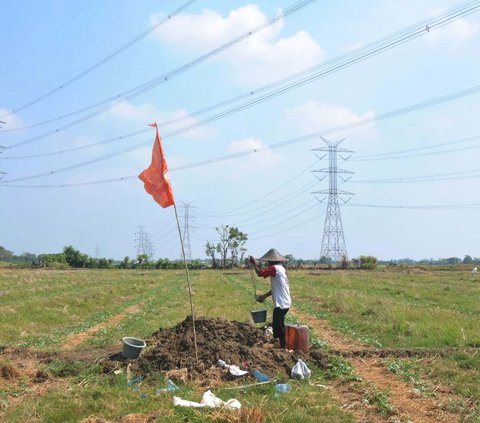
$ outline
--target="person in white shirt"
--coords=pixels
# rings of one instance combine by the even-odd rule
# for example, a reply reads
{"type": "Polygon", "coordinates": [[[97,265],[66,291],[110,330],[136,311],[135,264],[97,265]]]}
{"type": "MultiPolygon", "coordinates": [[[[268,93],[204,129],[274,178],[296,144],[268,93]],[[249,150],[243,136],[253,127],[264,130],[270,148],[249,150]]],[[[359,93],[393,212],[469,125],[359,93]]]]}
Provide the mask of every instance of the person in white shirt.
{"type": "Polygon", "coordinates": [[[280,347],[285,348],[286,343],[285,338],[285,317],[291,305],[291,301],[288,276],[282,263],[289,261],[277,252],[279,251],[272,248],[268,252],[258,259],[258,261],[268,261],[268,267],[261,269],[256,262],[255,258],[251,256],[249,258],[250,263],[254,265],[255,270],[258,276],[266,278],[270,276],[271,288],[266,294],[256,296],[257,301],[263,303],[267,297],[272,296],[274,306],[272,323],[273,331],[273,337],[279,339],[280,347]]]}

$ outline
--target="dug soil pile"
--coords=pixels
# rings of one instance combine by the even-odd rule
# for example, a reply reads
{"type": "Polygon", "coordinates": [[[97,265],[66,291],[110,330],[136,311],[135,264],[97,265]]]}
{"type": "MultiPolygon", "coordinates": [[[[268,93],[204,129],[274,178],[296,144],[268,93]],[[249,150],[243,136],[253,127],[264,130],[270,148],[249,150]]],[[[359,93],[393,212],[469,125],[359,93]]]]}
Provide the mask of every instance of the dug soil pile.
{"type": "Polygon", "coordinates": [[[216,318],[196,318],[196,330],[198,357],[198,364],[195,357],[193,330],[191,317],[187,317],[184,321],[174,327],[161,329],[146,339],[147,347],[136,363],[143,374],[150,374],[160,371],[170,371],[176,369],[187,369],[189,378],[195,378],[202,375],[217,364],[218,360],[222,360],[228,364],[237,366],[241,369],[251,371],[256,369],[270,377],[284,377],[288,376],[297,359],[301,358],[308,362],[308,358],[299,352],[290,352],[274,347],[273,340],[266,337],[264,330],[250,324],[216,318]]]}

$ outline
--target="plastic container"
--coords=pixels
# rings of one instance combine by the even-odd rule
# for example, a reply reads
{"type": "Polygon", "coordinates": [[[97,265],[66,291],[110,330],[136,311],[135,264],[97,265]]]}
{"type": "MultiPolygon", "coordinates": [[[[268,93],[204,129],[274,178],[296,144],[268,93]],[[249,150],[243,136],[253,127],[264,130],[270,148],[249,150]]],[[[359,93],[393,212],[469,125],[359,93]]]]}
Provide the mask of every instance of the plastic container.
{"type": "Polygon", "coordinates": [[[309,333],[308,326],[302,325],[286,325],[286,336],[285,334],[286,342],[286,349],[289,350],[301,351],[308,354],[309,348],[309,333]]]}
{"type": "Polygon", "coordinates": [[[265,382],[269,381],[269,377],[258,370],[256,368],[252,373],[256,380],[260,382],[265,382]]]}
{"type": "Polygon", "coordinates": [[[266,322],[267,314],[267,310],[265,309],[263,310],[252,310],[251,313],[254,323],[262,323],[266,322]]]}
{"type": "Polygon", "coordinates": [[[137,338],[131,337],[122,338],[123,343],[123,347],[121,355],[125,358],[134,359],[138,357],[146,345],[145,341],[137,338]]]}
{"type": "Polygon", "coordinates": [[[165,388],[161,388],[157,389],[156,394],[159,395],[164,392],[173,391],[180,389],[176,386],[174,382],[169,379],[167,379],[167,387],[165,388]]]}
{"type": "Polygon", "coordinates": [[[283,383],[281,384],[277,384],[275,385],[275,389],[277,393],[283,393],[290,392],[292,388],[290,384],[283,383]]]}

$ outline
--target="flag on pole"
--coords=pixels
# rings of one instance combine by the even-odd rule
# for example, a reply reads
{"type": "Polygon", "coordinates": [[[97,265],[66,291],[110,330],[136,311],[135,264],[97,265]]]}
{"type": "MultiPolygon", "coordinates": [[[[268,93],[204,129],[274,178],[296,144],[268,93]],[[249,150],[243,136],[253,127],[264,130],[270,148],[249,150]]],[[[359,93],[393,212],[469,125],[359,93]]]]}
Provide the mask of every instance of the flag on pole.
{"type": "Polygon", "coordinates": [[[139,177],[144,183],[145,190],[152,196],[154,200],[164,208],[168,207],[175,204],[173,193],[168,172],[168,166],[164,156],[164,154],[158,130],[158,125],[156,123],[148,125],[156,128],[156,135],[152,153],[152,161],[149,167],[142,172],[139,177]]]}

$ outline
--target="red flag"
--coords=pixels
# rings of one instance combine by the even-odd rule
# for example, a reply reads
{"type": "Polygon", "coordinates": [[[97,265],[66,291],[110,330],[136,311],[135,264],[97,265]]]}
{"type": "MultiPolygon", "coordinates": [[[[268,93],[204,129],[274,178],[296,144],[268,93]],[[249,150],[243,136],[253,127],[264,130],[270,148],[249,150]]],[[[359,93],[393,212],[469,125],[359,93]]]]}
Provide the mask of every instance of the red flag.
{"type": "Polygon", "coordinates": [[[156,123],[148,125],[156,128],[156,135],[152,153],[152,161],[149,167],[142,172],[139,177],[144,183],[145,190],[154,198],[154,200],[164,208],[174,205],[174,198],[169,176],[167,163],[164,157],[163,150],[156,123]]]}

